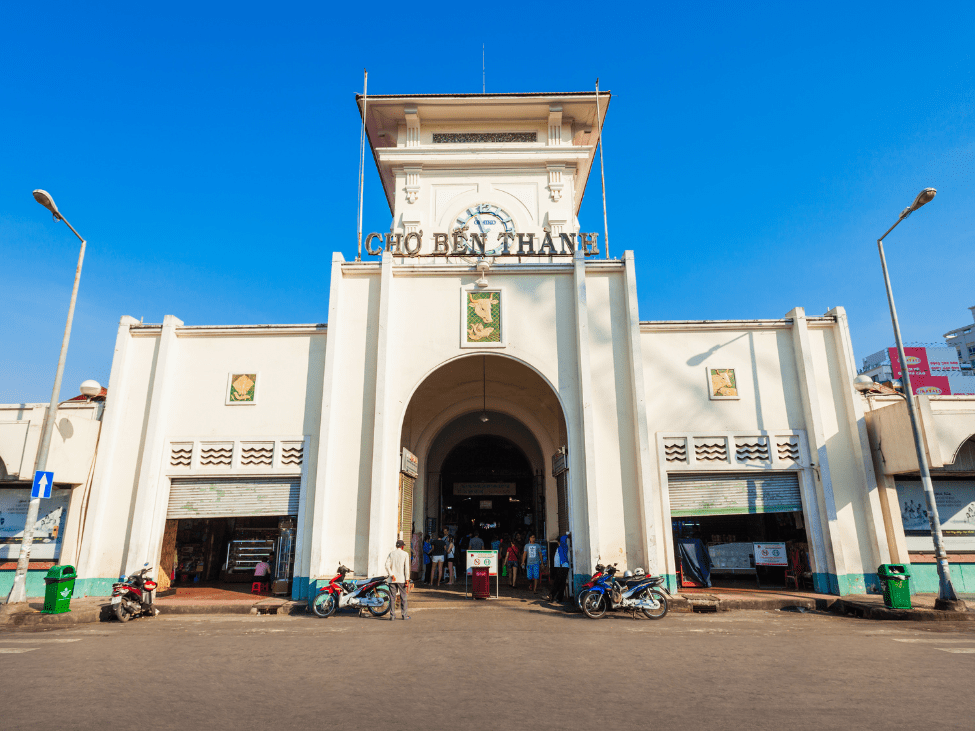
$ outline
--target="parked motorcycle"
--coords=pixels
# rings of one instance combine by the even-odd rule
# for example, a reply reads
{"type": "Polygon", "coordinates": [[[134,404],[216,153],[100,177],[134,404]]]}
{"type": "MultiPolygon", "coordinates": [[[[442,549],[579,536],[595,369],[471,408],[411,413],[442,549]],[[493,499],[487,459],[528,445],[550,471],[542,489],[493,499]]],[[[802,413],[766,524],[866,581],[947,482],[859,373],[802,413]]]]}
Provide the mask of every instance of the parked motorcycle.
{"type": "Polygon", "coordinates": [[[581,606],[584,613],[592,619],[598,619],[605,615],[606,611],[621,609],[633,612],[640,611],[649,619],[662,619],[668,612],[668,603],[663,590],[659,588],[665,578],[661,576],[648,576],[639,569],[633,575],[625,576],[621,582],[615,578],[616,566],[609,566],[606,570],[585,593],[581,600],[581,606]]]}
{"type": "Polygon", "coordinates": [[[366,608],[373,616],[382,617],[392,609],[392,594],[388,582],[388,577],[380,577],[372,578],[362,584],[344,578],[352,570],[340,564],[336,576],[331,579],[328,585],[320,589],[318,594],[312,603],[312,610],[319,617],[328,618],[340,608],[347,607],[366,608]]]}
{"type": "Polygon", "coordinates": [[[157,587],[157,583],[151,579],[146,578],[146,574],[151,570],[147,562],[141,570],[127,577],[120,577],[119,582],[113,584],[111,603],[117,617],[121,622],[125,622],[134,617],[143,616],[156,617],[160,611],[153,606],[154,591],[157,587]]]}
{"type": "MultiPolygon", "coordinates": [[[[588,592],[596,583],[600,579],[605,575],[606,567],[600,563],[595,566],[595,570],[589,581],[582,586],[576,596],[577,605],[580,611],[582,611],[582,606],[585,596],[588,592]]],[[[613,565],[615,568],[616,564],[613,565]]]]}

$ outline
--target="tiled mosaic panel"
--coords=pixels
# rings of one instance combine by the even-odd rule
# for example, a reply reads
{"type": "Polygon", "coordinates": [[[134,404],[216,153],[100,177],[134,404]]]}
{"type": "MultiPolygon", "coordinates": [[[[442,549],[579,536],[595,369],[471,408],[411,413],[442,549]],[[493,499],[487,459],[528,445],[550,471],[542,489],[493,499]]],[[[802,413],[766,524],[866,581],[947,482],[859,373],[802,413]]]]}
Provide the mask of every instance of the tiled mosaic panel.
{"type": "Polygon", "coordinates": [[[467,311],[467,342],[474,343],[484,343],[501,342],[501,324],[500,320],[501,298],[501,292],[492,292],[488,293],[469,294],[466,305],[467,311]],[[470,301],[476,302],[483,301],[490,301],[489,310],[491,318],[489,322],[485,322],[484,318],[479,314],[488,311],[488,306],[484,305],[477,306],[470,301]]]}

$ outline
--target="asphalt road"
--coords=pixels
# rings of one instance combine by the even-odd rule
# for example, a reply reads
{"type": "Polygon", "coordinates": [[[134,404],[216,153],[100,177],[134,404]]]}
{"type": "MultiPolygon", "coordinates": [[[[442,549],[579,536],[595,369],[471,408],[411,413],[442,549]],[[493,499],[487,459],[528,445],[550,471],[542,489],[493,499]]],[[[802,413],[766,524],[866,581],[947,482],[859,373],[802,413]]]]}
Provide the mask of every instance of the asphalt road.
{"type": "Polygon", "coordinates": [[[720,614],[672,614],[657,622],[613,615],[597,622],[581,616],[478,605],[471,609],[417,609],[408,623],[340,615],[327,620],[310,617],[190,616],[82,626],[64,630],[0,633],[0,671],[4,680],[0,724],[5,729],[392,729],[818,729],[974,728],[975,623],[884,622],[785,612],[736,612],[720,614]]]}

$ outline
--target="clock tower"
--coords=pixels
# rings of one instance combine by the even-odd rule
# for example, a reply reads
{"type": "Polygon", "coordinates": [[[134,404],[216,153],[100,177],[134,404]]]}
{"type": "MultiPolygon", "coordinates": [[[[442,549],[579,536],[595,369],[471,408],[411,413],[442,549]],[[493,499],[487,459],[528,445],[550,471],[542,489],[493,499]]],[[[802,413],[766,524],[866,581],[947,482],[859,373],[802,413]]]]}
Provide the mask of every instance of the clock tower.
{"type": "Polygon", "coordinates": [[[608,91],[600,91],[598,121],[596,92],[483,94],[455,94],[356,96],[361,114],[365,108],[366,130],[392,217],[390,233],[404,237],[420,234],[424,253],[431,253],[433,234],[475,234],[489,253],[519,234],[533,234],[539,240],[548,233],[558,242],[560,234],[579,234],[577,215],[594,158],[598,133],[612,95],[608,91]]]}

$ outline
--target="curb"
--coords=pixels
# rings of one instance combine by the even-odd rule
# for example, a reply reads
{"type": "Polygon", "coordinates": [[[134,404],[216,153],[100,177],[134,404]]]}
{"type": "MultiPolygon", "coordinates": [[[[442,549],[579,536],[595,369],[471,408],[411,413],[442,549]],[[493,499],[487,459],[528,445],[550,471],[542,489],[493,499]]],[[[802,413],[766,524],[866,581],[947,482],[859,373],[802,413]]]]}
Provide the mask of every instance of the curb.
{"type": "Polygon", "coordinates": [[[922,608],[900,609],[894,609],[872,603],[837,599],[831,604],[830,611],[842,615],[875,620],[912,621],[927,621],[970,622],[975,621],[975,613],[970,610],[962,612],[946,611],[922,608]]]}
{"type": "Polygon", "coordinates": [[[46,614],[28,607],[8,609],[8,605],[0,605],[0,629],[9,628],[32,627],[52,627],[93,623],[114,619],[114,613],[109,602],[94,605],[82,606],[65,613],[57,614],[46,614]]]}

